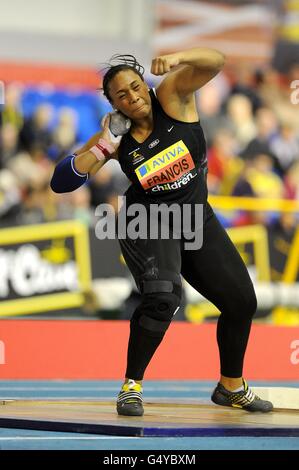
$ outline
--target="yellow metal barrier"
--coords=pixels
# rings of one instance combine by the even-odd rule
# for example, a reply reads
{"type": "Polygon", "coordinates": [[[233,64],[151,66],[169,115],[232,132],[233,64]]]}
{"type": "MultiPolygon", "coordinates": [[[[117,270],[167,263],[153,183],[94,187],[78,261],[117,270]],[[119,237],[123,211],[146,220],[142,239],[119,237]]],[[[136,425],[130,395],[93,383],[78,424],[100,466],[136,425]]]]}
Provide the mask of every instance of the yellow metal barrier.
{"type": "Polygon", "coordinates": [[[209,195],[209,201],[213,208],[220,210],[237,210],[256,211],[299,212],[299,200],[274,199],[256,198],[247,197],[243,197],[221,196],[209,195]]]}
{"type": "Polygon", "coordinates": [[[4,229],[0,230],[0,247],[18,244],[28,244],[44,240],[48,240],[53,246],[49,249],[42,250],[45,258],[55,263],[59,260],[64,253],[68,253],[67,247],[61,247],[59,242],[68,237],[74,238],[74,252],[75,258],[78,268],[78,276],[79,286],[77,291],[48,293],[44,295],[38,295],[21,298],[0,301],[0,316],[10,316],[26,314],[32,314],[59,309],[82,306],[84,302],[84,292],[89,291],[91,287],[91,277],[90,254],[88,232],[85,225],[77,221],[63,222],[59,222],[39,225],[33,225],[4,229]]]}
{"type": "MultiPolygon", "coordinates": [[[[254,261],[257,275],[257,281],[267,282],[271,282],[267,231],[263,226],[259,225],[253,226],[235,227],[227,230],[232,240],[240,250],[242,244],[253,242],[254,261]]],[[[249,211],[263,211],[293,213],[299,213],[299,200],[272,199],[244,197],[220,196],[210,195],[209,202],[214,209],[220,211],[236,211],[240,210],[249,211]]],[[[289,284],[296,282],[299,266],[299,226],[294,236],[288,253],[284,271],[280,281],[289,284]]],[[[206,300],[204,303],[186,305],[186,316],[189,321],[197,323],[202,322],[205,318],[218,316],[219,312],[216,307],[206,300]]],[[[272,313],[272,320],[274,324],[287,325],[298,325],[298,309],[288,309],[284,307],[277,306],[272,313]]]]}

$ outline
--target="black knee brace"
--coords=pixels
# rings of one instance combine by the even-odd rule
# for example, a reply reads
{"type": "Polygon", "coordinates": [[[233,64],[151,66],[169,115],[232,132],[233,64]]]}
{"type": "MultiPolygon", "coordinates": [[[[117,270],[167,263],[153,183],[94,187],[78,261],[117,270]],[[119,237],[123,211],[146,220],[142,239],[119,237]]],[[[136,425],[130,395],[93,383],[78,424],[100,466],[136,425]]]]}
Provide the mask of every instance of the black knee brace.
{"type": "MultiPolygon", "coordinates": [[[[179,275],[173,274],[168,272],[163,275],[164,279],[144,279],[139,283],[143,301],[135,313],[138,315],[138,321],[139,325],[150,333],[157,334],[165,333],[170,324],[173,317],[180,305],[182,288],[181,285],[181,279],[179,275]]],[[[163,273],[159,273],[160,278],[163,273]]]]}

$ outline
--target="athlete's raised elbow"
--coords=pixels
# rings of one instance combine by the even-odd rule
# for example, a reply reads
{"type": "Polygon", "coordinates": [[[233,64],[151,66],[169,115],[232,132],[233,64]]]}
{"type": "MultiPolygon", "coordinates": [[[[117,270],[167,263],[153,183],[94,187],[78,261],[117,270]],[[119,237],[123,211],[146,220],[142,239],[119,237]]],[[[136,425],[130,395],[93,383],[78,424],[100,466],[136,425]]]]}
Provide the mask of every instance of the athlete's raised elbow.
{"type": "Polygon", "coordinates": [[[53,192],[58,193],[58,194],[67,192],[64,187],[63,187],[59,184],[57,182],[53,174],[53,176],[50,182],[50,186],[53,192]]]}
{"type": "Polygon", "coordinates": [[[224,53],[223,55],[223,52],[219,52],[220,55],[219,60],[219,66],[221,70],[224,66],[226,61],[226,57],[224,53]]]}
{"type": "Polygon", "coordinates": [[[218,53],[215,66],[216,70],[219,71],[224,67],[226,59],[226,57],[222,52],[218,51],[217,51],[218,53]]]}
{"type": "Polygon", "coordinates": [[[81,174],[76,171],[73,165],[72,161],[74,158],[74,154],[65,158],[56,165],[50,184],[51,189],[56,193],[63,193],[70,192],[75,190],[81,186],[86,182],[88,178],[88,174],[81,174]]]}

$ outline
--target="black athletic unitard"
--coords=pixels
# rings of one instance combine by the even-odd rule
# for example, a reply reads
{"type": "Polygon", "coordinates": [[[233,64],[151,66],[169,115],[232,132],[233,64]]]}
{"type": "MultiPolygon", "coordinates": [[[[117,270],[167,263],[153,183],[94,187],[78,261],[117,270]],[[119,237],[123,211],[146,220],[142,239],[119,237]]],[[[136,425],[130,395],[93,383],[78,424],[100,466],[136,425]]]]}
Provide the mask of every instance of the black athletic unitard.
{"type": "Polygon", "coordinates": [[[119,239],[123,255],[142,295],[141,303],[132,316],[126,377],[141,381],[148,364],[164,335],[166,328],[162,327],[166,320],[170,320],[180,302],[180,278],[181,274],[194,288],[214,304],[221,312],[218,322],[217,334],[222,374],[228,377],[242,377],[243,361],[252,320],[256,307],[256,299],[252,283],[245,266],[239,254],[207,202],[207,192],[206,179],[207,166],[205,141],[200,122],[189,123],[181,122],[170,117],[164,112],[153,90],[149,92],[152,100],[153,118],[153,131],[143,143],[137,142],[129,133],[123,137],[118,153],[120,166],[132,183],[126,193],[126,207],[135,203],[143,204],[147,209],[152,204],[190,204],[193,214],[196,209],[196,204],[203,204],[204,226],[192,228],[203,230],[203,246],[199,249],[186,251],[183,239],[141,238],[133,239],[128,236],[119,239]],[[161,290],[153,288],[149,291],[143,288],[143,280],[163,281],[161,290]],[[167,294],[167,282],[174,286],[173,290],[167,294]],[[172,308],[171,315],[165,313],[172,308]]]}

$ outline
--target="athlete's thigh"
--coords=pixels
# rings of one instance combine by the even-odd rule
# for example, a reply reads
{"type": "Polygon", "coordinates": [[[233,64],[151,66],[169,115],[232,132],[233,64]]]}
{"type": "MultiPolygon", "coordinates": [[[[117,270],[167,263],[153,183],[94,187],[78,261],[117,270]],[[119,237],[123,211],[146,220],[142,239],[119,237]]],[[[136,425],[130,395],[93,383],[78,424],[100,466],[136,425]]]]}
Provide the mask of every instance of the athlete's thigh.
{"type": "Polygon", "coordinates": [[[133,240],[127,237],[126,239],[119,239],[122,253],[127,265],[133,276],[138,287],[138,281],[140,277],[144,278],[159,279],[167,278],[168,273],[180,275],[181,266],[180,240],[168,239],[139,239],[133,240]]]}
{"type": "Polygon", "coordinates": [[[221,308],[229,295],[234,295],[234,292],[242,286],[251,284],[251,280],[246,267],[240,255],[224,229],[211,209],[209,215],[205,222],[203,232],[203,246],[197,251],[187,250],[182,250],[182,274],[186,281],[209,300],[221,308]]]}
{"type": "Polygon", "coordinates": [[[167,280],[167,277],[179,276],[181,269],[181,251],[180,246],[181,240],[172,238],[172,235],[162,230],[161,225],[161,221],[157,220],[151,213],[148,208],[143,207],[143,210],[138,213],[138,223],[133,215],[124,214],[125,208],[121,208],[119,216],[117,220],[117,231],[122,253],[127,265],[135,280],[137,287],[139,288],[138,279],[142,278],[167,280]],[[122,220],[126,220],[126,230],[121,230],[122,220]],[[122,236],[118,235],[122,232],[122,236]],[[139,231],[136,230],[137,226],[139,231]]]}

